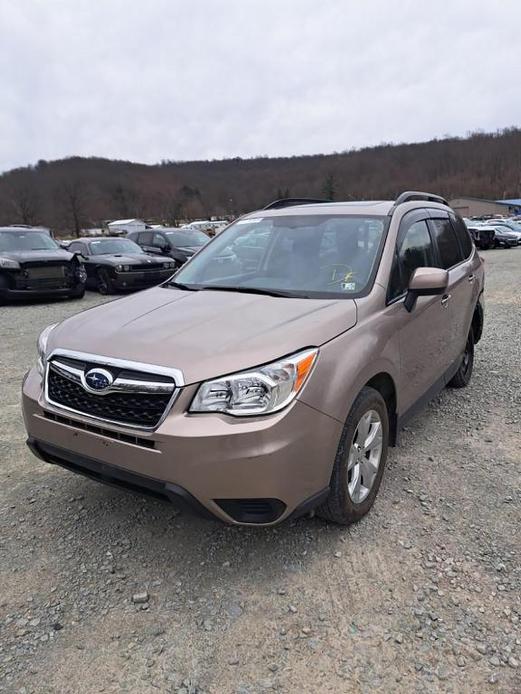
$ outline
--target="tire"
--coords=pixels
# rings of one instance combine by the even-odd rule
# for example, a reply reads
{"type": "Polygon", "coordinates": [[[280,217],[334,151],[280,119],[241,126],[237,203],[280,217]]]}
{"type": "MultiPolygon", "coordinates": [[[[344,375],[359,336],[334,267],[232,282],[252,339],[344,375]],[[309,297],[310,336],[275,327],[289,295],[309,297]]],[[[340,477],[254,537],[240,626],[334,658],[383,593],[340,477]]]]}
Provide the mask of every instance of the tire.
{"type": "Polygon", "coordinates": [[[9,285],[7,280],[4,276],[0,275],[0,306],[5,305],[8,303],[7,298],[4,294],[4,291],[6,294],[9,287],[9,285]]]}
{"type": "MultiPolygon", "coordinates": [[[[327,520],[343,525],[348,525],[358,521],[371,509],[379,489],[387,457],[389,437],[389,417],[386,404],[379,392],[369,387],[364,387],[356,399],[347,418],[340,438],[330,482],[330,490],[328,498],[316,511],[317,515],[327,520]],[[369,462],[372,451],[366,452],[358,448],[359,444],[358,438],[363,430],[363,420],[372,413],[368,435],[372,432],[377,422],[372,420],[379,419],[381,438],[381,445],[377,468],[369,462]],[[360,494],[357,498],[356,479],[361,479],[360,494]],[[370,485],[367,486],[367,474],[374,472],[370,485]],[[367,463],[361,464],[356,462],[356,450],[358,450],[358,460],[366,459],[367,463]],[[364,489],[369,491],[362,497],[364,489]]],[[[377,452],[378,443],[373,450],[377,452]]]]}
{"type": "Polygon", "coordinates": [[[460,365],[457,372],[449,382],[447,387],[458,388],[462,388],[468,385],[472,377],[474,357],[474,342],[473,331],[471,330],[468,336],[467,341],[460,365]]]}
{"type": "Polygon", "coordinates": [[[98,269],[96,274],[97,280],[96,286],[99,293],[103,295],[108,295],[114,293],[114,290],[112,282],[106,270],[102,269],[98,269]]]}
{"type": "Polygon", "coordinates": [[[74,299],[81,299],[84,297],[85,293],[85,286],[83,286],[81,290],[77,291],[74,292],[69,295],[69,298],[74,299]]]}

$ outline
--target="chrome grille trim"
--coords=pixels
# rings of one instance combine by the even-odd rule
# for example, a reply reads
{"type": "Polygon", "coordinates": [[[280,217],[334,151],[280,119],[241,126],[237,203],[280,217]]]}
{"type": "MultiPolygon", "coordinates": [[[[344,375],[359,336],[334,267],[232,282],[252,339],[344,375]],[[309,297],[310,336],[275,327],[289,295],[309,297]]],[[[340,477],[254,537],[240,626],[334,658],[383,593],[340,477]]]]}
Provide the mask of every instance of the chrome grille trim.
{"type": "MultiPolygon", "coordinates": [[[[155,431],[164,421],[185,384],[183,374],[179,369],[137,362],[70,350],[55,348],[46,358],[44,368],[44,401],[55,408],[73,413],[92,421],[101,421],[112,425],[118,428],[148,431],[155,431]],[[159,421],[152,427],[120,422],[88,414],[74,409],[53,401],[49,396],[48,376],[51,364],[55,364],[55,359],[59,362],[60,355],[65,358],[97,364],[103,366],[148,373],[173,379],[174,383],[168,382],[169,390],[156,390],[158,386],[162,387],[166,386],[166,382],[160,383],[120,378],[111,385],[111,392],[146,393],[162,394],[172,391],[172,395],[159,421]],[[132,386],[139,385],[140,390],[127,389],[123,387],[126,382],[132,386]],[[144,390],[147,386],[156,388],[154,390],[144,390]],[[118,388],[114,389],[115,382],[119,381],[118,388]]],[[[84,387],[85,391],[91,394],[102,394],[83,385],[83,371],[61,362],[56,370],[59,374],[84,387]]]]}
{"type": "Polygon", "coordinates": [[[175,390],[176,384],[171,381],[159,382],[149,382],[118,377],[114,381],[111,386],[102,391],[97,391],[91,388],[86,381],[84,371],[62,362],[57,358],[49,361],[49,368],[56,371],[62,376],[80,385],[89,393],[101,396],[107,395],[114,392],[135,393],[170,393],[175,390]]]}

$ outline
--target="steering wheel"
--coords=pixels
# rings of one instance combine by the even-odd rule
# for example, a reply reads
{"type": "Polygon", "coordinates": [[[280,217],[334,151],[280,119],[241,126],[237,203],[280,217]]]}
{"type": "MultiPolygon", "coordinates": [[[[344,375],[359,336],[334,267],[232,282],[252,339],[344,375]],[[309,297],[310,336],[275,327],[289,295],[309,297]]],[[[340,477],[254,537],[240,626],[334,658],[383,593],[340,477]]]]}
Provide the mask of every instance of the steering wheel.
{"type": "Polygon", "coordinates": [[[323,266],[320,269],[327,272],[330,278],[327,286],[340,287],[345,283],[353,280],[356,273],[351,270],[350,266],[345,264],[337,263],[323,266]]]}

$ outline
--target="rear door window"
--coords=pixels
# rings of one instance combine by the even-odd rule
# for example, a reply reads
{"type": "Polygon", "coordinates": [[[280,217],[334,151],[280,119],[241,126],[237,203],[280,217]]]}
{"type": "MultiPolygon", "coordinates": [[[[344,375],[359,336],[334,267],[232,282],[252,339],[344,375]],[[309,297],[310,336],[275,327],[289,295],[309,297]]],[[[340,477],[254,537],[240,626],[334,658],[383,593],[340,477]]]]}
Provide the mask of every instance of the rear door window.
{"type": "Polygon", "coordinates": [[[464,258],[456,234],[448,217],[441,219],[434,219],[430,220],[435,242],[437,246],[439,258],[439,264],[442,269],[449,269],[461,262],[464,258]]]}
{"type": "Polygon", "coordinates": [[[455,215],[450,215],[450,219],[460,245],[464,258],[468,258],[472,254],[473,244],[471,236],[463,220],[455,215]]]}

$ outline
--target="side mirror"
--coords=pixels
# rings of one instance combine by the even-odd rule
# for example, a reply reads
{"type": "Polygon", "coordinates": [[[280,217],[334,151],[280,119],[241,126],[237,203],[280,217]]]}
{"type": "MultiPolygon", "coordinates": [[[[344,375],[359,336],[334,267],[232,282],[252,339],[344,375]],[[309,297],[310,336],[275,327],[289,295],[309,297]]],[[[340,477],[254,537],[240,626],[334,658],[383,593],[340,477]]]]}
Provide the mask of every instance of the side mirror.
{"type": "Polygon", "coordinates": [[[418,296],[429,296],[442,294],[446,291],[448,284],[448,271],[439,268],[429,267],[420,267],[415,270],[410,280],[407,294],[405,300],[404,305],[407,311],[411,312],[415,306],[418,296]]]}

